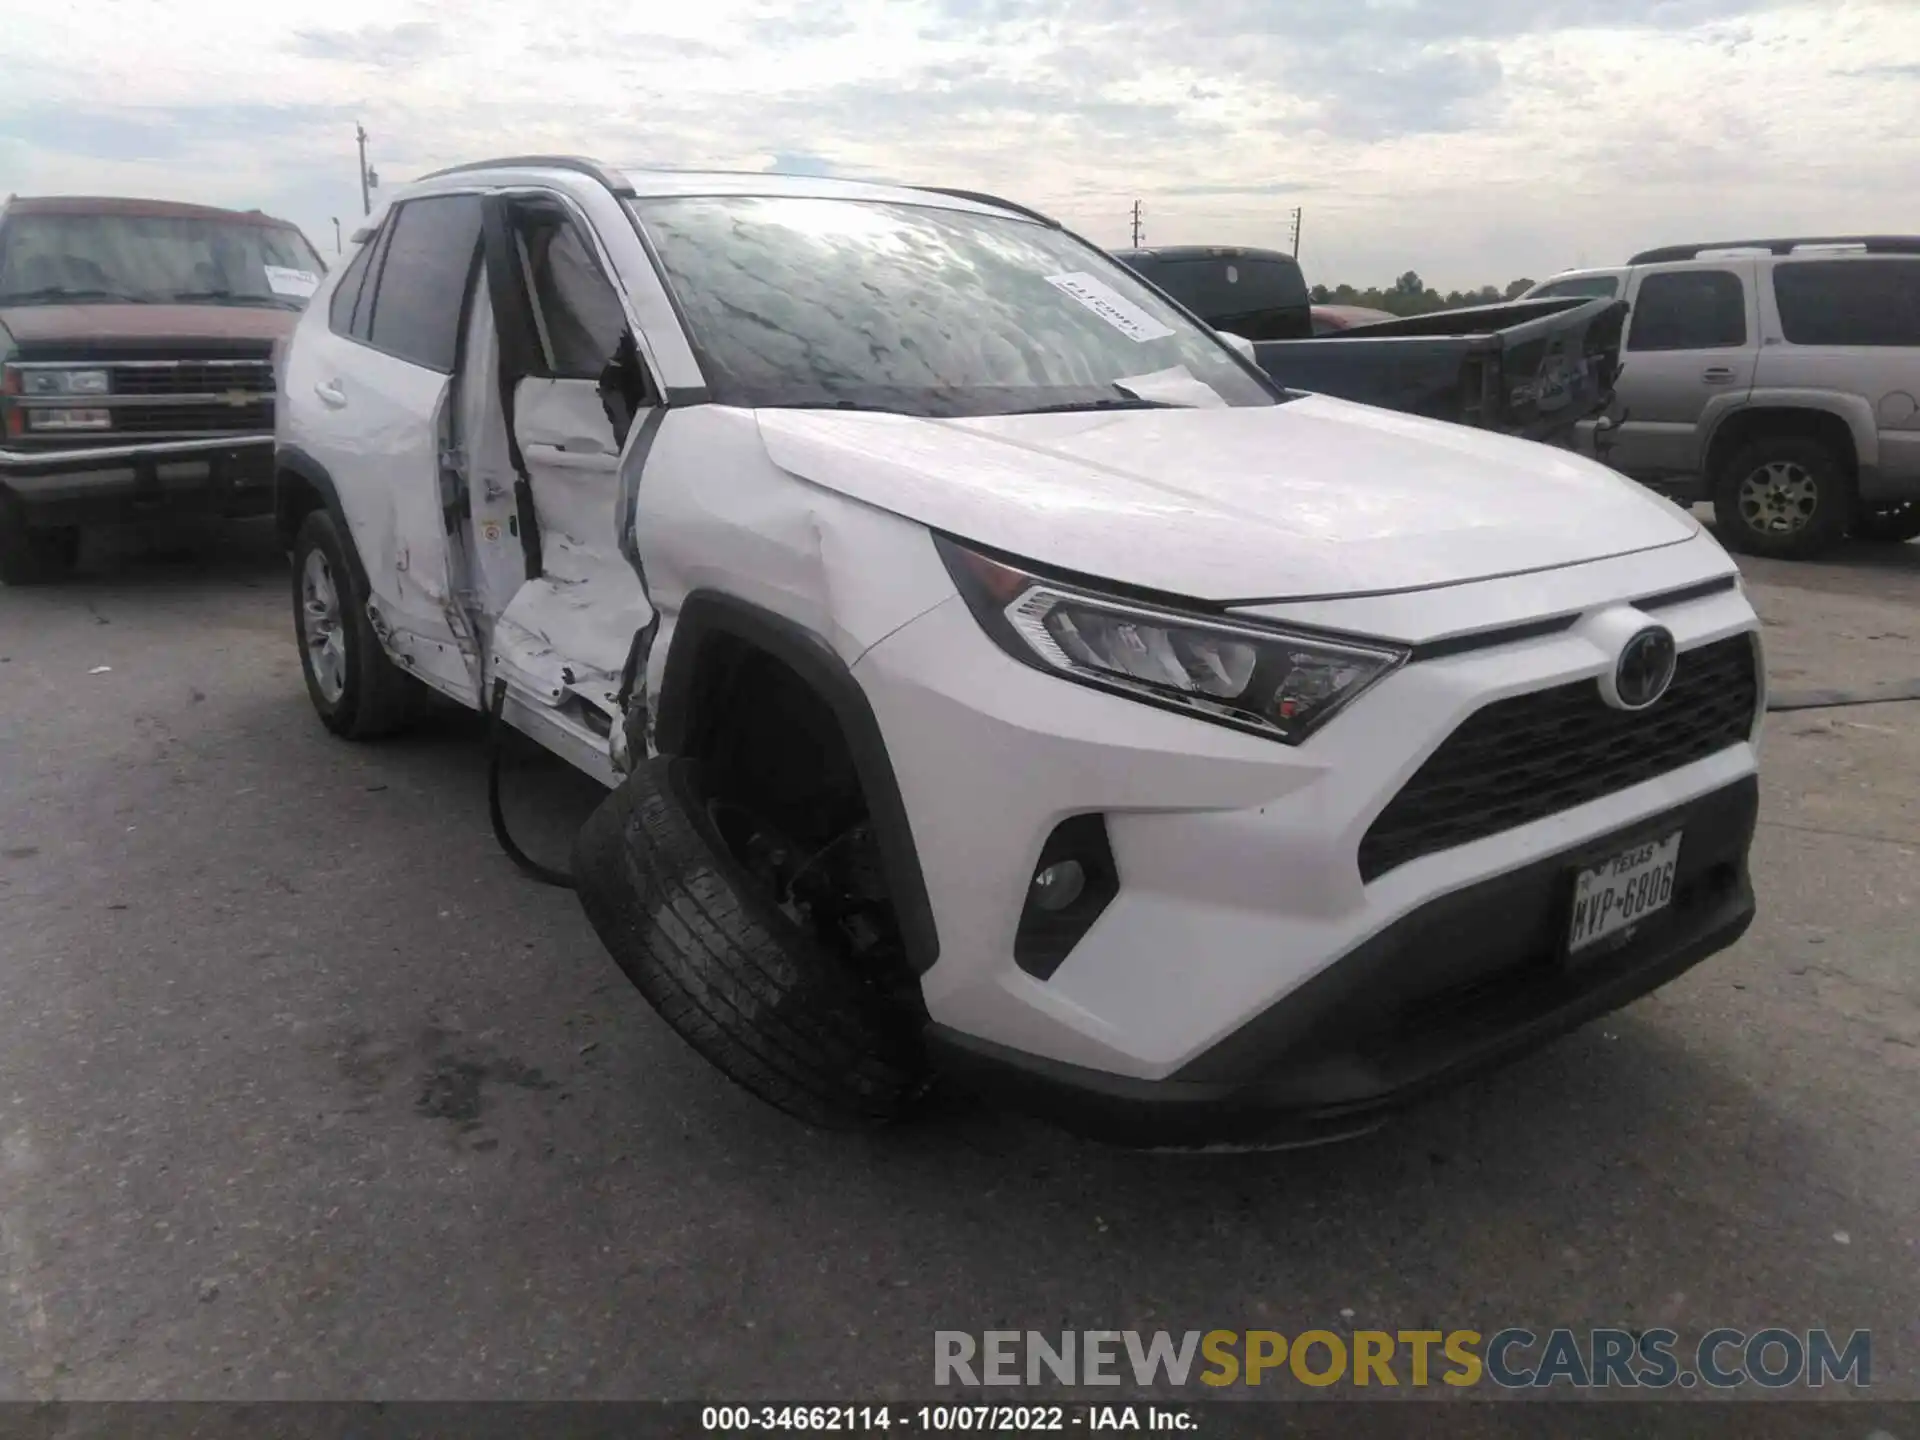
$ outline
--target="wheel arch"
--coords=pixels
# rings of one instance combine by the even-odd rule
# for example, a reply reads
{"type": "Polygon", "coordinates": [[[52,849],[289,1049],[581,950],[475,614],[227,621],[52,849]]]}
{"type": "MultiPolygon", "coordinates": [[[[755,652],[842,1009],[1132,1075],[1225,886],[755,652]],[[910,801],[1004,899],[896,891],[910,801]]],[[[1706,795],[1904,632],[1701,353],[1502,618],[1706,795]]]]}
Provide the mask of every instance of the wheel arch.
{"type": "Polygon", "coordinates": [[[1758,391],[1750,402],[1725,414],[1709,438],[1702,471],[1710,484],[1718,485],[1725,466],[1741,448],[1761,436],[1787,434],[1815,439],[1832,449],[1856,481],[1863,467],[1871,467],[1878,457],[1873,414],[1856,397],[1768,395],[1758,391]]]}
{"type": "Polygon", "coordinates": [[[340,536],[356,584],[363,595],[370,593],[368,577],[334,483],[324,466],[298,447],[282,446],[276,447],[273,486],[273,512],[276,535],[283,549],[290,552],[306,515],[316,510],[325,510],[331,517],[340,536]]]}
{"type": "Polygon", "coordinates": [[[668,637],[668,651],[653,715],[654,745],[664,755],[691,754],[715,724],[720,682],[743,647],[781,664],[827,708],[845,744],[870,815],[908,959],[916,974],[925,975],[938,958],[938,935],[910,821],[877,718],[847,663],[823,641],[792,621],[762,607],[716,590],[696,590],[687,596],[668,637]]]}

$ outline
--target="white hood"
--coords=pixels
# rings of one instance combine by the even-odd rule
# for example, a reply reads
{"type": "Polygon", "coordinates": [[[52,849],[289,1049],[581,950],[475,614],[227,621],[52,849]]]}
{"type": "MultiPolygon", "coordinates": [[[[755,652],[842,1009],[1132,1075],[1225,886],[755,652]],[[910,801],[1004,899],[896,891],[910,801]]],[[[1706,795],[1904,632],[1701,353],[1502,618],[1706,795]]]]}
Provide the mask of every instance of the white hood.
{"type": "Polygon", "coordinates": [[[1178,595],[1212,600],[1289,599],[1426,588],[1587,562],[1688,540],[1699,527],[1682,509],[1589,460],[1543,445],[1315,395],[1272,407],[1134,410],[939,420],[866,412],[764,410],[757,417],[770,459],[791,474],[942,531],[1054,567],[1178,595]]]}

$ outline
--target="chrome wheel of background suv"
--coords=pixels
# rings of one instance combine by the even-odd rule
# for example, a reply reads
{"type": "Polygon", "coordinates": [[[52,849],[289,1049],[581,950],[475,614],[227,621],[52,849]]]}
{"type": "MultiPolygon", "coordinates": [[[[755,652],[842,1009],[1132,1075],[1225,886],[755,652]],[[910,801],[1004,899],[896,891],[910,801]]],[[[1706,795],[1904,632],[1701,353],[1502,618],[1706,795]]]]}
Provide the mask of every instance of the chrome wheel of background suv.
{"type": "Polygon", "coordinates": [[[1771,535],[1789,535],[1805,527],[1816,513],[1819,503],[1819,489],[1814,477],[1806,468],[1791,460],[1775,460],[1762,465],[1747,475],[1740,484],[1739,499],[1742,517],[1752,530],[1771,535]]]}

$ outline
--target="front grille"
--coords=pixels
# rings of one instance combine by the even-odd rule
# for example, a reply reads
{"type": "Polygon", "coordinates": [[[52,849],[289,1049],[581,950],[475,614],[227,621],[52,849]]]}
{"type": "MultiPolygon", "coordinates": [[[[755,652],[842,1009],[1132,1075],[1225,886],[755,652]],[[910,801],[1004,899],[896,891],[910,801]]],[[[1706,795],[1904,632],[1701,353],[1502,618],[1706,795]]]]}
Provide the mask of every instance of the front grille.
{"type": "Polygon", "coordinates": [[[111,366],[111,391],[118,395],[193,395],[218,396],[239,390],[254,394],[271,394],[274,384],[270,359],[255,359],[210,361],[206,360],[135,364],[125,363],[111,366]]]}
{"type": "Polygon", "coordinates": [[[152,405],[121,405],[113,408],[114,434],[163,434],[192,435],[270,431],[274,425],[272,396],[268,396],[237,406],[220,403],[152,405]]]}
{"type": "Polygon", "coordinates": [[[1647,711],[1627,712],[1608,707],[1591,678],[1502,700],[1475,712],[1432,754],[1368,829],[1359,848],[1362,880],[1371,881],[1405,863],[1566,810],[1682,767],[1749,738],[1758,699],[1757,649],[1745,634],[1681,653],[1668,693],[1647,711]]]}

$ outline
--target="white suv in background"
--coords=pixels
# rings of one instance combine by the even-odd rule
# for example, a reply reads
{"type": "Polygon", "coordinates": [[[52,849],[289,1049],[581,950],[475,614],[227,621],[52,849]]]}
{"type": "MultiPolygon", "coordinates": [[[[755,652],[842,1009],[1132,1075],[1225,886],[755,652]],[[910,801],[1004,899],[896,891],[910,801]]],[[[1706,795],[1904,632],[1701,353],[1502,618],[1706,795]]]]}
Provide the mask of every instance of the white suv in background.
{"type": "Polygon", "coordinates": [[[1276,1143],[1354,1133],[1411,1098],[1625,1003],[1735,940],[1748,925],[1762,672],[1755,618],[1727,555],[1689,516],[1585,458],[1526,442],[1275,388],[1240,352],[1105,254],[1027,209],[975,194],[760,175],[616,172],[584,160],[535,157],[442,171],[405,189],[325,283],[283,357],[277,514],[293,559],[295,628],[313,704],[330,730],[363,739],[400,725],[427,689],[495,715],[610,787],[575,843],[571,876],[522,865],[575,889],[613,957],[672,1027],[736,1082],[805,1119],[842,1125],[897,1118],[944,1072],[1088,1133],[1137,1144],[1276,1143]]]}
{"type": "MultiPolygon", "coordinates": [[[[1846,237],[1729,242],[1666,247],[1634,255],[1626,266],[1566,272],[1535,287],[1527,295],[1622,297],[1631,303],[1614,411],[1600,426],[1601,454],[1615,468],[1681,500],[1712,500],[1722,538],[1735,548],[1788,559],[1816,554],[1850,532],[1861,538],[1898,541],[1920,537],[1920,237],[1846,237]]],[[[1581,430],[1591,448],[1597,428],[1588,422],[1581,430]]]]}

